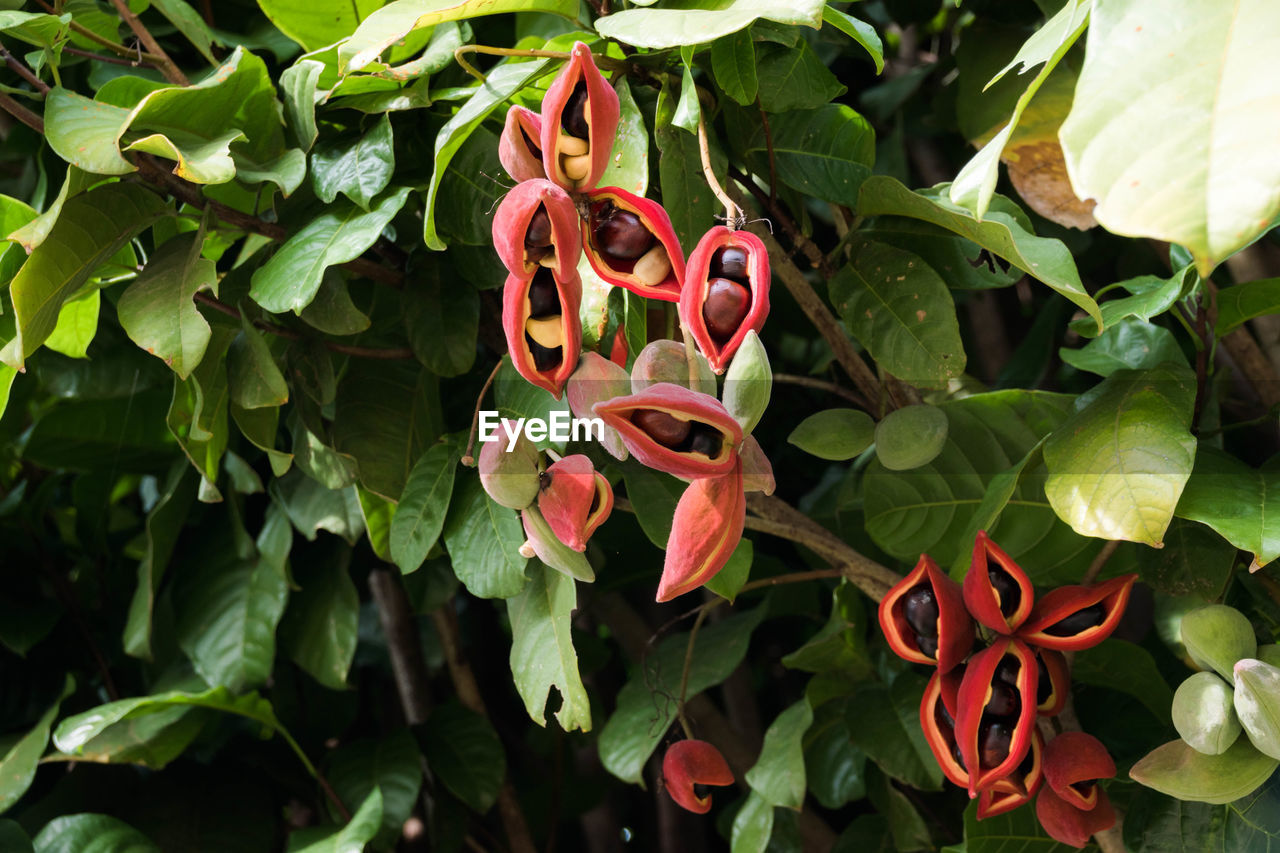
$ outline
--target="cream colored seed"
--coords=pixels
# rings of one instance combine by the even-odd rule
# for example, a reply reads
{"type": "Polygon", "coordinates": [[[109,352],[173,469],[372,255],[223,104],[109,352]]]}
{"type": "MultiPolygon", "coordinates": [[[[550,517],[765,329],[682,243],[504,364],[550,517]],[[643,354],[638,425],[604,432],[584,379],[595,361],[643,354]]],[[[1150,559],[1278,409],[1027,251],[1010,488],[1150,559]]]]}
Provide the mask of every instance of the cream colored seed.
{"type": "Polygon", "coordinates": [[[562,158],[562,168],[566,176],[571,180],[576,182],[584,180],[588,176],[591,166],[591,157],[588,153],[576,156],[567,156],[562,158]]]}
{"type": "Polygon", "coordinates": [[[646,286],[656,286],[662,283],[668,276],[672,268],[670,259],[664,247],[660,244],[654,246],[637,260],[633,269],[633,276],[646,286]]]}
{"type": "Polygon", "coordinates": [[[559,153],[568,157],[583,155],[587,153],[589,149],[587,140],[568,135],[562,135],[559,137],[558,148],[559,153]]]}
{"type": "Polygon", "coordinates": [[[546,253],[539,259],[538,264],[543,267],[548,268],[554,267],[556,260],[555,252],[551,251],[546,253]]]}
{"type": "Polygon", "coordinates": [[[563,343],[563,334],[561,324],[561,317],[557,315],[537,319],[531,318],[526,321],[525,330],[532,339],[541,346],[550,349],[561,347],[563,343]]]}

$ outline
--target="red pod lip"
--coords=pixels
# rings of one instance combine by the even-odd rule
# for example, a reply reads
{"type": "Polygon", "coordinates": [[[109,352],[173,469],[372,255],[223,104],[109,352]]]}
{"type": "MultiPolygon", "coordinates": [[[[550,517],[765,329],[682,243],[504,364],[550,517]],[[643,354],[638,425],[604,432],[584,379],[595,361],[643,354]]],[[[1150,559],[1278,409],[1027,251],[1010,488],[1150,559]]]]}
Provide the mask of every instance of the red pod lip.
{"type": "Polygon", "coordinates": [[[603,280],[649,298],[672,302],[679,301],[685,276],[685,259],[668,214],[662,206],[655,201],[638,196],[616,187],[602,187],[588,192],[587,215],[581,218],[581,241],[591,266],[603,280]],[[615,209],[635,214],[656,241],[640,256],[633,258],[620,257],[610,254],[597,235],[598,225],[596,211],[606,204],[612,204],[615,209]],[[658,278],[665,265],[665,272],[658,278]]]}
{"type": "Polygon", "coordinates": [[[1115,811],[1104,791],[1098,790],[1097,804],[1092,809],[1084,810],[1077,808],[1056,794],[1052,787],[1044,787],[1036,800],[1036,816],[1046,832],[1057,841],[1082,849],[1094,834],[1108,829],[1115,825],[1116,818],[1115,811]]]}
{"type": "Polygon", "coordinates": [[[551,264],[560,278],[566,280],[572,275],[576,277],[576,267],[582,250],[576,207],[567,192],[544,178],[523,181],[505,195],[495,214],[492,226],[492,240],[500,259],[511,274],[526,280],[532,278],[540,266],[551,264]],[[549,228],[550,252],[528,246],[526,240],[533,218],[540,208],[546,211],[549,228]]]}
{"type": "Polygon", "coordinates": [[[720,402],[711,396],[669,383],[657,383],[637,393],[617,397],[596,403],[592,409],[607,425],[617,430],[628,450],[644,465],[680,477],[692,479],[728,474],[738,463],[738,451],[743,441],[742,429],[720,402]],[[687,433],[677,443],[664,444],[640,426],[652,417],[666,419],[668,424],[687,433]]]}
{"type": "Polygon", "coordinates": [[[549,88],[542,104],[541,144],[544,170],[549,179],[571,192],[583,192],[596,186],[608,165],[620,115],[619,99],[616,93],[599,72],[589,48],[583,42],[575,42],[570,60],[549,88]],[[588,127],[588,135],[584,138],[568,134],[562,124],[578,84],[585,86],[585,104],[582,108],[583,119],[588,127]],[[566,145],[581,147],[577,142],[567,142],[565,138],[586,141],[586,148],[581,153],[565,154],[566,145]],[[568,162],[579,156],[587,159],[568,162]]]}
{"type": "Polygon", "coordinates": [[[542,123],[541,116],[536,112],[520,105],[513,105],[508,112],[502,133],[499,139],[499,159],[507,173],[517,182],[546,178],[540,141],[542,123]]]}
{"type": "Polygon", "coordinates": [[[579,552],[584,551],[591,534],[609,517],[615,499],[610,484],[594,467],[589,458],[581,453],[564,457],[546,468],[540,479],[542,484],[538,498],[539,508],[553,532],[562,543],[579,552]]]}
{"type": "Polygon", "coordinates": [[[1019,640],[1001,637],[991,646],[976,654],[969,660],[957,698],[956,737],[970,777],[969,790],[972,797],[1017,769],[1027,754],[1035,726],[1035,694],[1038,677],[1033,651],[1019,640]],[[1019,664],[1012,684],[997,673],[1006,658],[1012,658],[1019,664]],[[1001,740],[1008,736],[1007,752],[1003,752],[1001,740]],[[1013,699],[1017,699],[1018,707],[1007,711],[1013,699]]]}
{"type": "Polygon", "coordinates": [[[1038,730],[1033,730],[1030,748],[1021,765],[1009,776],[996,781],[991,787],[979,793],[977,815],[979,820],[998,815],[1012,810],[1030,801],[1039,790],[1043,782],[1043,738],[1038,730]]]}
{"type": "Polygon", "coordinates": [[[1001,634],[1012,634],[1018,631],[1031,613],[1034,601],[1034,588],[1026,574],[1008,554],[991,540],[984,530],[976,536],[971,564],[963,585],[965,602],[970,613],[985,626],[1001,634]]]}
{"type": "Polygon", "coordinates": [[[943,573],[932,558],[923,553],[912,571],[886,593],[880,603],[878,612],[881,628],[892,650],[905,660],[916,663],[935,665],[945,674],[962,661],[969,654],[974,642],[974,623],[965,609],[960,585],[943,573]],[[929,617],[936,610],[936,635],[929,637],[929,617]],[[932,653],[927,647],[932,640],[937,643],[932,653]],[[912,625],[913,619],[923,624],[912,625]]]}
{"type": "Polygon", "coordinates": [[[579,316],[581,285],[576,273],[563,279],[555,275],[553,270],[542,268],[541,273],[526,281],[513,274],[508,276],[503,293],[503,326],[513,366],[529,383],[548,391],[558,400],[569,377],[576,369],[581,352],[581,327],[579,316]],[[554,284],[560,314],[532,316],[532,304],[528,294],[531,288],[545,285],[547,275],[554,284]],[[542,335],[544,339],[540,344],[534,333],[542,335]],[[557,339],[560,344],[559,351],[552,345],[557,339]]]}
{"type": "Polygon", "coordinates": [[[767,251],[759,238],[747,231],[735,231],[723,226],[715,226],[704,234],[691,254],[685,270],[685,285],[680,296],[681,319],[717,374],[722,373],[750,329],[760,333],[768,314],[771,274],[767,251]],[[745,287],[750,298],[745,314],[729,334],[714,335],[705,313],[713,279],[731,281],[745,287]],[[719,249],[737,249],[745,253],[745,272],[735,271],[733,275],[711,268],[719,249]]]}
{"type": "Polygon", "coordinates": [[[948,780],[963,788],[969,788],[969,777],[959,753],[955,735],[954,716],[943,701],[943,675],[935,671],[928,682],[920,706],[920,720],[923,733],[936,761],[948,780]]]}
{"type": "Polygon", "coordinates": [[[1037,713],[1041,716],[1052,717],[1060,713],[1065,706],[1069,694],[1070,678],[1069,669],[1065,658],[1060,652],[1050,649],[1036,649],[1036,657],[1040,667],[1040,682],[1037,688],[1037,713]],[[1044,690],[1047,682],[1048,692],[1044,690]]]}
{"type": "Polygon", "coordinates": [[[680,806],[695,813],[706,813],[711,807],[712,799],[710,794],[704,797],[698,797],[693,789],[695,784],[722,786],[732,785],[735,780],[732,772],[722,754],[712,745],[704,741],[690,739],[679,741],[668,748],[663,759],[663,776],[664,786],[671,798],[680,806]]]}
{"type": "Polygon", "coordinates": [[[1059,650],[1080,650],[1093,647],[1111,634],[1122,617],[1137,575],[1130,574],[1113,578],[1093,586],[1063,586],[1045,593],[1035,605],[1033,611],[1018,631],[1018,636],[1028,642],[1044,648],[1059,650]]]}
{"type": "Polygon", "coordinates": [[[711,579],[723,568],[741,539],[745,521],[745,498],[742,482],[742,468],[739,460],[729,473],[721,476],[695,479],[686,489],[677,505],[666,549],[664,565],[656,596],[657,602],[665,602],[701,586],[711,579]]]}
{"type": "Polygon", "coordinates": [[[1067,803],[1078,809],[1087,811],[1096,807],[1101,792],[1096,780],[1115,777],[1116,768],[1114,761],[1100,741],[1088,733],[1073,731],[1060,734],[1047,745],[1044,760],[1044,776],[1051,789],[1067,803]]]}

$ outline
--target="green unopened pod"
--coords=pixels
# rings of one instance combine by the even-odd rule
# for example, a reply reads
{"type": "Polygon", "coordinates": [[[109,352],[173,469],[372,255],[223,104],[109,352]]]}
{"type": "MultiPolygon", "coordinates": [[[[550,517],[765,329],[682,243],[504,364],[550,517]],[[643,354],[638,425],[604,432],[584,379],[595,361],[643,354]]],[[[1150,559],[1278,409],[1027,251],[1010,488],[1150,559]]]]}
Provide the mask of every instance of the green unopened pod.
{"type": "Polygon", "coordinates": [[[1273,758],[1280,759],[1280,668],[1256,659],[1247,658],[1239,661],[1234,665],[1235,687],[1234,705],[1241,724],[1255,747],[1261,752],[1273,758]]]}
{"type": "Polygon", "coordinates": [[[1273,666],[1280,667],[1280,644],[1275,643],[1258,646],[1256,658],[1273,666]]]}
{"type": "Polygon", "coordinates": [[[1234,678],[1233,668],[1236,662],[1244,658],[1255,658],[1257,651],[1256,637],[1250,622],[1240,611],[1225,605],[1211,605],[1187,613],[1183,618],[1181,626],[1182,639],[1193,661],[1204,670],[1212,669],[1228,681],[1234,678]]]}
{"type": "Polygon", "coordinates": [[[655,384],[663,382],[680,385],[689,389],[714,396],[718,393],[715,376],[706,358],[694,350],[692,373],[685,345],[676,341],[663,339],[649,343],[636,358],[631,371],[631,393],[638,393],[655,384]]]}
{"type": "Polygon", "coordinates": [[[1175,694],[1172,706],[1172,716],[1175,727],[1184,741],[1199,752],[1210,755],[1221,755],[1236,741],[1241,731],[1241,725],[1234,708],[1232,688],[1213,672],[1200,672],[1192,675],[1180,685],[1175,694]]]}
{"type": "Polygon", "coordinates": [[[940,454],[945,445],[948,432],[948,422],[946,414],[939,408],[930,405],[923,404],[904,407],[889,413],[877,425],[875,431],[876,455],[885,468],[892,470],[910,470],[927,464],[940,454]]]}
{"type": "Polygon", "coordinates": [[[749,330],[734,355],[726,373],[722,399],[729,412],[742,427],[744,434],[750,434],[763,415],[770,401],[772,388],[772,373],[767,353],[755,330],[749,330]]]}

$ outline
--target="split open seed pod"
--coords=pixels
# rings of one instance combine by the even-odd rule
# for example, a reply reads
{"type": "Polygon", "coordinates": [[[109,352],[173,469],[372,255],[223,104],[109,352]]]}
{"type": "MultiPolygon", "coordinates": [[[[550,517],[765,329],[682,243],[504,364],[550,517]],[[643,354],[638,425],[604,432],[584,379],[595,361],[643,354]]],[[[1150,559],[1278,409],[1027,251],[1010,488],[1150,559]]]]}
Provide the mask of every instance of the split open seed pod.
{"type": "Polygon", "coordinates": [[[1111,579],[1092,586],[1064,586],[1049,591],[1039,599],[1017,634],[1024,640],[1040,647],[1059,650],[1082,650],[1095,646],[1112,633],[1122,617],[1137,574],[1130,574],[1111,579]]]}
{"type": "Polygon", "coordinates": [[[1115,812],[1105,792],[1099,790],[1097,803],[1092,809],[1084,810],[1077,808],[1060,796],[1052,788],[1045,786],[1036,799],[1036,812],[1038,820],[1047,833],[1057,841],[1082,849],[1094,834],[1111,828],[1116,822],[1115,812]]]}
{"type": "Polygon", "coordinates": [[[672,302],[679,301],[685,273],[684,256],[667,212],[660,204],[616,187],[603,187],[587,193],[587,215],[581,219],[581,240],[589,262],[599,278],[648,298],[672,302]]]}
{"type": "Polygon", "coordinates": [[[1027,755],[1036,723],[1035,697],[1038,677],[1034,654],[1028,646],[1016,639],[1001,637],[991,646],[976,654],[968,661],[957,699],[956,738],[970,778],[969,789],[971,797],[1017,769],[1027,755]]]}
{"type": "Polygon", "coordinates": [[[960,586],[943,572],[931,557],[922,554],[913,570],[888,591],[880,603],[878,612],[881,628],[892,650],[903,659],[916,663],[936,665],[942,673],[948,672],[968,655],[974,643],[974,628],[972,620],[965,608],[960,586]]]}
{"type": "Polygon", "coordinates": [[[584,551],[587,541],[595,530],[608,518],[614,503],[612,488],[604,475],[596,471],[590,459],[581,453],[564,457],[546,468],[541,477],[541,487],[538,497],[538,507],[557,538],[575,551],[584,551]]]}
{"type": "Polygon", "coordinates": [[[1075,808],[1086,811],[1094,809],[1098,804],[1102,793],[1097,784],[1098,780],[1114,778],[1116,770],[1114,761],[1102,743],[1092,735],[1078,731],[1068,731],[1060,734],[1046,745],[1044,760],[1045,780],[1056,794],[1075,808]]]}
{"type": "Polygon", "coordinates": [[[572,200],[563,189],[544,179],[523,181],[505,195],[495,214],[492,226],[492,236],[495,249],[501,261],[511,274],[523,279],[531,279],[539,268],[551,267],[562,280],[576,275],[576,268],[581,252],[581,238],[578,227],[578,215],[572,200]]]}
{"type": "Polygon", "coordinates": [[[588,46],[578,41],[573,47],[570,60],[549,88],[542,104],[541,144],[544,170],[548,178],[570,192],[584,192],[595,187],[607,167],[615,138],[620,112],[618,95],[598,71],[588,46]]]}
{"type": "Polygon", "coordinates": [[[689,811],[701,814],[709,811],[712,803],[712,795],[698,796],[694,786],[731,786],[735,780],[732,772],[722,754],[711,744],[704,741],[689,739],[674,743],[666,752],[663,759],[663,775],[664,787],[675,802],[689,811]]]}
{"type": "Polygon", "coordinates": [[[992,541],[985,531],[980,531],[976,537],[970,567],[963,584],[964,599],[970,613],[985,626],[1001,634],[1011,634],[1019,629],[1032,611],[1034,600],[1034,588],[1029,578],[1011,557],[992,541]]]}
{"type": "Polygon", "coordinates": [[[1030,801],[1039,791],[1043,782],[1043,738],[1038,729],[1032,731],[1031,746],[1021,764],[1005,778],[997,780],[991,787],[979,793],[976,817],[980,820],[1008,812],[1030,801]]]}
{"type": "Polygon", "coordinates": [[[653,469],[690,479],[721,476],[730,472],[738,463],[738,450],[743,441],[742,429],[717,399],[671,383],[657,383],[640,392],[597,403],[593,410],[608,426],[617,430],[629,451],[643,464],[653,469]]]}
{"type": "Polygon", "coordinates": [[[1069,697],[1070,675],[1068,664],[1062,653],[1049,649],[1036,649],[1036,658],[1039,670],[1039,676],[1037,690],[1037,713],[1041,716],[1051,717],[1061,713],[1069,697]]]}
{"type": "Polygon", "coordinates": [[[943,675],[935,671],[928,682],[920,705],[920,722],[926,740],[939,766],[948,780],[963,788],[969,788],[969,778],[955,735],[955,718],[943,700],[943,675]]]}
{"type": "Polygon", "coordinates": [[[702,237],[690,256],[685,272],[685,285],[680,297],[681,319],[717,374],[724,371],[748,332],[754,330],[759,333],[769,313],[770,267],[767,252],[759,238],[747,231],[735,231],[723,226],[715,226],[702,237]]]}
{"type": "Polygon", "coordinates": [[[581,351],[581,327],[579,316],[581,285],[575,271],[567,278],[558,277],[551,268],[540,267],[531,279],[526,280],[513,274],[508,276],[503,293],[503,325],[510,356],[517,372],[533,385],[546,389],[558,400],[566,382],[577,366],[581,351]]]}
{"type": "Polygon", "coordinates": [[[508,112],[503,130],[499,140],[499,160],[509,175],[518,182],[546,178],[540,141],[542,121],[538,113],[519,105],[513,105],[508,112]]]}

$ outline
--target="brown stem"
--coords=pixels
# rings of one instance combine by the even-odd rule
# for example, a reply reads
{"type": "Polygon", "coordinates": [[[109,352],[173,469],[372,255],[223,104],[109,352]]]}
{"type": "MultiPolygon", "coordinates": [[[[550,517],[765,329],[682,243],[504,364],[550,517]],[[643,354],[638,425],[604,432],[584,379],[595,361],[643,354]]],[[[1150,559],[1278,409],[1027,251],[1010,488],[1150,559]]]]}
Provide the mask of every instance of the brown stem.
{"type": "Polygon", "coordinates": [[[872,411],[872,406],[864,397],[854,390],[845,388],[833,382],[801,375],[774,373],[773,378],[774,383],[790,384],[825,391],[848,400],[861,408],[872,411]]]}
{"type": "Polygon", "coordinates": [[[835,274],[835,270],[819,247],[803,234],[798,225],[775,198],[765,194],[750,176],[730,166],[729,175],[754,196],[773,221],[777,222],[797,250],[803,253],[813,267],[820,270],[824,278],[830,278],[835,274]]]}
{"type": "MultiPolygon", "coordinates": [[[[143,63],[152,64],[158,64],[160,60],[159,56],[136,49],[114,42],[79,23],[72,19],[69,23],[70,30],[110,50],[120,56],[136,60],[128,64],[135,65],[143,63]]],[[[60,10],[56,9],[44,0],[36,0],[46,12],[56,15],[60,15],[60,10]]],[[[64,52],[71,49],[63,47],[64,52]]]]}
{"type": "MultiPolygon", "coordinates": [[[[569,60],[573,54],[561,51],[505,48],[471,44],[462,46],[454,50],[455,61],[469,74],[484,83],[485,75],[463,58],[465,54],[476,53],[487,55],[549,58],[569,60]]],[[[630,67],[628,63],[601,55],[593,55],[594,62],[599,66],[616,70],[626,70],[630,67]]]]}
{"type": "Polygon", "coordinates": [[[731,228],[735,229],[741,226],[744,218],[741,209],[728,195],[716,177],[711,163],[708,136],[702,109],[700,107],[697,130],[700,157],[704,178],[714,194],[724,207],[725,211],[726,224],[731,228]]]}
{"type": "Polygon", "coordinates": [[[425,722],[430,712],[431,699],[428,687],[429,678],[416,622],[403,585],[392,570],[379,568],[369,574],[369,588],[377,609],[387,643],[393,674],[405,719],[411,726],[425,722]]]}
{"type": "Polygon", "coordinates": [[[202,16],[206,24],[210,27],[215,27],[215,21],[212,0],[201,0],[201,10],[202,16]]]}
{"type": "Polygon", "coordinates": [[[122,57],[106,55],[68,46],[63,46],[62,53],[79,56],[102,62],[120,65],[128,67],[137,67],[139,63],[131,59],[126,59],[122,57]]]}
{"type": "Polygon", "coordinates": [[[189,81],[182,72],[160,46],[145,25],[129,8],[126,0],[111,0],[121,18],[125,21],[140,41],[157,60],[158,68],[168,81],[182,87],[190,85],[189,81]]]}
{"type": "Polygon", "coordinates": [[[40,134],[44,135],[44,123],[40,116],[19,103],[7,94],[0,93],[0,108],[40,134]]]}
{"type": "Polygon", "coordinates": [[[465,453],[461,459],[461,463],[471,468],[475,463],[473,452],[477,434],[480,413],[483,402],[503,363],[500,358],[487,378],[477,398],[470,429],[469,438],[465,453]]]}
{"type": "MultiPolygon", "coordinates": [[[[385,360],[409,360],[415,357],[411,348],[375,348],[350,345],[321,339],[321,344],[330,351],[355,357],[385,360]]],[[[195,294],[195,300],[231,317],[242,319],[242,311],[219,300],[206,292],[200,291],[195,294]]],[[[254,320],[253,325],[258,329],[289,340],[299,340],[304,336],[297,331],[263,320],[254,320]]]]}
{"type": "Polygon", "coordinates": [[[27,65],[16,58],[5,48],[0,44],[0,55],[11,70],[34,87],[38,92],[45,93],[50,92],[50,87],[40,79],[27,65]]]}
{"type": "Polygon", "coordinates": [[[1109,540],[1095,557],[1087,569],[1080,582],[1085,585],[1089,585],[1095,580],[1120,545],[1120,540],[1109,540]]]}

